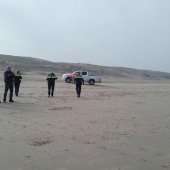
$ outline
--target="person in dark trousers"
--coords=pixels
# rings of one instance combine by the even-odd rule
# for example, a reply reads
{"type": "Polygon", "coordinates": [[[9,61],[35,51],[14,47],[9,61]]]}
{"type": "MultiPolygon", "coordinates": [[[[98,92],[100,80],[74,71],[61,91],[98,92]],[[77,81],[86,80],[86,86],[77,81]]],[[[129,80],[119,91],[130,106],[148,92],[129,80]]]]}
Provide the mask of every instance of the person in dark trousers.
{"type": "Polygon", "coordinates": [[[4,73],[4,80],[5,86],[4,95],[3,102],[5,103],[6,102],[6,98],[8,91],[9,89],[10,91],[9,98],[9,102],[14,102],[12,98],[13,98],[13,87],[15,75],[14,74],[11,70],[11,68],[12,67],[8,66],[6,71],[4,73]]]}
{"type": "Polygon", "coordinates": [[[21,72],[20,73],[19,69],[15,75],[14,81],[15,91],[15,95],[18,96],[20,86],[21,80],[22,79],[21,72]]]}
{"type": "Polygon", "coordinates": [[[80,97],[81,91],[81,85],[84,84],[84,80],[80,74],[79,72],[78,72],[74,80],[74,81],[76,85],[77,98],[78,97],[80,97]]]}
{"type": "Polygon", "coordinates": [[[56,75],[54,73],[50,73],[47,78],[48,84],[48,97],[50,97],[50,94],[52,98],[54,94],[55,82],[56,78],[57,79],[56,75]]]}

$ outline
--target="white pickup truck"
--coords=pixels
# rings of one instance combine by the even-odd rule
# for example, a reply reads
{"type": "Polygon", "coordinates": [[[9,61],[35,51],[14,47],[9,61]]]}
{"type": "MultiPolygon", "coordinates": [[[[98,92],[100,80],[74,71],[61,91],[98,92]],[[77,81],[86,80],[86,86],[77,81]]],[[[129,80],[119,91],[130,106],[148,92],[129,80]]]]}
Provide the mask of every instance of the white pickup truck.
{"type": "Polygon", "coordinates": [[[68,73],[64,74],[63,73],[62,80],[66,81],[66,83],[71,83],[74,79],[77,73],[79,72],[82,77],[83,77],[84,81],[85,82],[91,84],[89,85],[94,85],[96,83],[101,83],[101,78],[89,72],[85,71],[76,71],[72,73],[68,73]]]}

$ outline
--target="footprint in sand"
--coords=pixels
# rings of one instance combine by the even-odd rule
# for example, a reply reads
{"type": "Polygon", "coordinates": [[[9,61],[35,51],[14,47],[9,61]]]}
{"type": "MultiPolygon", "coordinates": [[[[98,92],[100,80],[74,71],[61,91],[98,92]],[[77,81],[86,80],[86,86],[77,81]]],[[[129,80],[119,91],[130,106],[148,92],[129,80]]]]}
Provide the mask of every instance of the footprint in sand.
{"type": "Polygon", "coordinates": [[[68,110],[68,111],[72,110],[72,107],[55,107],[53,108],[48,109],[51,110],[68,110]]]}
{"type": "Polygon", "coordinates": [[[48,138],[44,138],[46,139],[39,139],[33,140],[31,144],[29,145],[37,146],[41,146],[49,144],[53,142],[53,140],[48,138]]]}

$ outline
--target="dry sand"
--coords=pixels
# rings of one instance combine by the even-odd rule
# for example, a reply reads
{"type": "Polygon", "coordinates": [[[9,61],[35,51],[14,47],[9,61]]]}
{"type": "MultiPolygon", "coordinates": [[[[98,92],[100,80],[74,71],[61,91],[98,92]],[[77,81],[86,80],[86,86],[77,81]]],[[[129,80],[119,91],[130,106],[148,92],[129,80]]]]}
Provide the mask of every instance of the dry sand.
{"type": "MultiPolygon", "coordinates": [[[[36,76],[27,76],[21,85],[20,96],[14,99],[15,103],[0,103],[0,170],[161,170],[170,169],[170,83],[104,83],[95,86],[85,85],[82,86],[82,94],[80,98],[76,97],[74,84],[67,84],[61,81],[56,82],[55,94],[53,98],[47,98],[47,85],[44,77],[40,76],[37,81],[36,76]]],[[[1,101],[2,97],[4,85],[1,78],[0,86],[1,101]]]]}

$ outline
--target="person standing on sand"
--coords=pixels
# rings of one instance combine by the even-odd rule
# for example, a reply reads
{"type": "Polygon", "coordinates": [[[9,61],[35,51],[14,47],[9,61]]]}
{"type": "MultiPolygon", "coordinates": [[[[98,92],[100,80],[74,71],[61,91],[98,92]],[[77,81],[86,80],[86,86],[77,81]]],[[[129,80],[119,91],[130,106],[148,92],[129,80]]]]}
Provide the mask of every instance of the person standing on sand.
{"type": "Polygon", "coordinates": [[[20,86],[21,80],[22,79],[21,72],[20,73],[19,69],[15,75],[14,81],[15,91],[15,95],[18,96],[20,86]]]}
{"type": "Polygon", "coordinates": [[[12,98],[13,96],[13,87],[15,75],[14,74],[11,70],[11,67],[9,66],[7,66],[7,69],[4,73],[4,80],[5,86],[4,95],[3,102],[5,103],[6,102],[6,98],[8,91],[9,90],[10,90],[9,101],[10,102],[14,102],[12,98]]]}
{"type": "Polygon", "coordinates": [[[50,93],[52,98],[54,94],[55,81],[57,78],[55,74],[54,73],[50,73],[47,78],[48,86],[48,97],[50,97],[50,93]]]}
{"type": "Polygon", "coordinates": [[[78,72],[74,80],[74,82],[76,85],[76,89],[77,97],[80,97],[81,91],[81,85],[84,84],[84,80],[80,74],[79,72],[78,72]]]}

